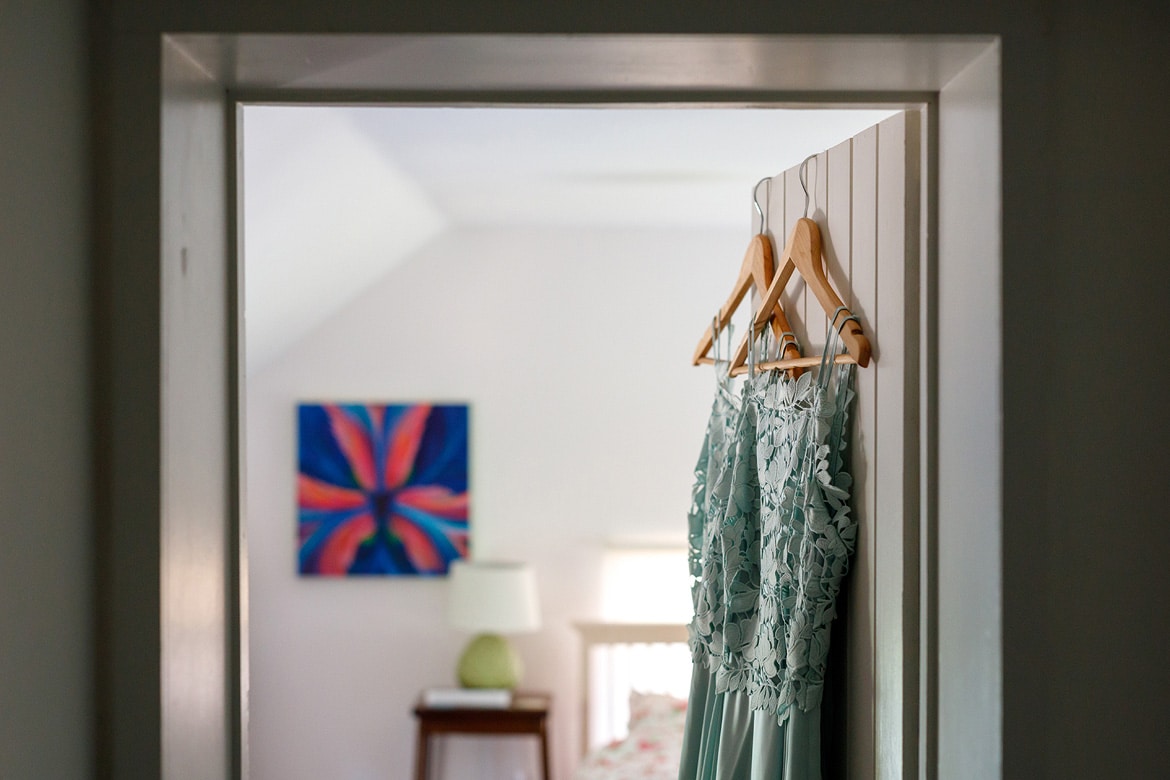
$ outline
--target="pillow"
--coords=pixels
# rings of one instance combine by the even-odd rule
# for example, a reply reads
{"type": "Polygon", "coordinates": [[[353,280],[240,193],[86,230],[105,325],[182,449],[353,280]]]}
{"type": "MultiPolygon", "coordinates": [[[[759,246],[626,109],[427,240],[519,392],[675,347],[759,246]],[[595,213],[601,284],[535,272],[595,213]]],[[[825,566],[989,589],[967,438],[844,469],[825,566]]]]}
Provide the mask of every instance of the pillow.
{"type": "Polygon", "coordinates": [[[641,725],[685,720],[687,701],[666,694],[631,691],[629,703],[630,711],[629,728],[631,732],[641,725]]]}

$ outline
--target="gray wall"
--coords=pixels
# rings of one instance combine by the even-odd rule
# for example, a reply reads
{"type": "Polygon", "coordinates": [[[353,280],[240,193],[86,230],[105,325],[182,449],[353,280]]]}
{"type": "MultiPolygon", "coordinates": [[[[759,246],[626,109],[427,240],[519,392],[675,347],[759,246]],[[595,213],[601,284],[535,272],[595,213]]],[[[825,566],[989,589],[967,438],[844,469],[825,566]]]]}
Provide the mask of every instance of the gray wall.
{"type": "Polygon", "coordinates": [[[85,20],[81,4],[72,0],[6,0],[0,4],[0,778],[85,777],[91,768],[92,538],[90,471],[87,167],[85,71],[85,20]]]}
{"type": "Polygon", "coordinates": [[[1009,41],[1004,62],[1004,412],[1004,677],[1005,761],[1012,777],[1153,777],[1166,774],[1166,758],[1159,754],[1170,722],[1170,667],[1166,661],[1170,536],[1166,401],[1170,368],[1159,356],[1170,277],[1166,240],[1170,204],[1170,155],[1166,138],[1170,76],[1164,55],[1170,7],[1163,3],[1077,3],[1049,19],[1040,37],[1009,41]]]}
{"type": "MultiPolygon", "coordinates": [[[[110,0],[95,11],[101,105],[114,116],[114,131],[101,145],[99,163],[127,166],[100,206],[102,223],[137,199],[157,201],[158,33],[164,30],[853,32],[992,33],[1003,35],[1004,328],[1003,637],[1005,777],[1157,777],[1170,706],[1165,556],[1170,547],[1165,466],[1167,364],[1154,346],[1163,332],[1170,277],[1165,244],[1170,158],[1165,135],[1170,77],[1163,54],[1170,13],[1163,3],[1031,2],[937,6],[914,2],[742,3],[733,10],[698,3],[490,4],[471,0],[409,5],[367,1],[338,6],[320,1],[158,5],[147,0],[110,0]]],[[[85,152],[80,2],[5,3],[0,28],[3,229],[0,233],[3,479],[0,560],[0,775],[6,777],[83,776],[89,764],[89,545],[86,363],[85,152]]],[[[95,421],[117,411],[112,435],[142,445],[142,460],[122,465],[99,457],[96,495],[108,536],[110,476],[157,457],[157,384],[133,371],[138,356],[157,361],[156,267],[119,265],[117,301],[104,259],[97,270],[101,369],[129,383],[105,388],[95,421]]],[[[112,641],[148,658],[159,619],[148,610],[127,610],[112,641]]],[[[148,557],[153,541],[112,539],[110,550],[140,563],[147,583],[159,573],[148,557]]],[[[127,504],[131,512],[150,512],[159,497],[147,474],[145,495],[127,504]]],[[[144,225],[139,247],[158,246],[157,226],[144,225]]],[[[158,711],[147,702],[138,725],[150,732],[158,711]]],[[[120,247],[103,246],[102,259],[115,256],[120,247]]]]}

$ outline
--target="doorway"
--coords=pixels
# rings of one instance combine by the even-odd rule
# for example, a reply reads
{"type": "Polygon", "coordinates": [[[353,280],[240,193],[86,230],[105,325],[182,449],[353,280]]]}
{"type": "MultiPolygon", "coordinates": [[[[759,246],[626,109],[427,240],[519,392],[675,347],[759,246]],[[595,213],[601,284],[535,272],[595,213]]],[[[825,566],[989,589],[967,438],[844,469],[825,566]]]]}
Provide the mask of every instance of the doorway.
{"type": "MultiPolygon", "coordinates": [[[[256,99],[289,99],[293,95],[330,94],[352,100],[359,95],[365,100],[418,100],[420,90],[432,95],[445,93],[445,99],[480,101],[491,98],[503,102],[516,100],[520,89],[528,99],[548,99],[549,95],[564,96],[583,102],[707,102],[731,99],[739,105],[764,100],[783,103],[814,95],[816,99],[837,102],[887,103],[891,101],[940,105],[946,102],[938,96],[943,87],[961,80],[962,71],[988,48],[988,42],[955,44],[959,49],[948,48],[946,41],[923,42],[946,67],[915,73],[914,78],[888,77],[884,84],[872,72],[861,77],[867,57],[874,57],[874,51],[851,51],[849,40],[839,41],[838,62],[852,59],[859,64],[852,77],[842,75],[841,69],[826,69],[811,76],[793,76],[794,70],[774,66],[801,50],[802,39],[755,39],[736,41],[725,38],[707,41],[691,40],[660,39],[661,46],[649,46],[643,53],[650,52],[642,62],[642,82],[630,89],[628,60],[616,56],[626,45],[647,43],[624,40],[619,36],[598,36],[598,40],[568,42],[534,37],[522,42],[521,49],[528,44],[545,53],[545,63],[554,62],[556,66],[536,71],[502,67],[464,67],[477,56],[508,65],[515,65],[516,41],[488,36],[469,51],[465,39],[458,42],[438,36],[418,36],[412,42],[413,68],[395,70],[393,64],[402,52],[401,41],[375,42],[365,39],[351,47],[339,46],[337,40],[325,41],[308,38],[302,41],[284,41],[291,52],[299,44],[307,45],[318,57],[293,56],[281,79],[273,81],[271,72],[247,72],[249,63],[258,61],[245,56],[237,59],[243,73],[206,83],[206,73],[216,71],[215,64],[209,64],[198,76],[188,73],[181,63],[175,65],[180,75],[172,80],[189,87],[192,80],[208,88],[209,102],[196,111],[196,121],[212,125],[216,122],[215,104],[222,105],[224,85],[230,90],[229,101],[256,99]],[[672,60],[671,47],[681,47],[674,53],[683,52],[688,56],[676,58],[679,63],[690,63],[692,67],[663,70],[661,64],[672,60]],[[753,66],[770,62],[774,68],[740,67],[746,60],[733,58],[720,62],[719,54],[743,53],[753,66]],[[438,67],[432,70],[417,68],[417,57],[421,51],[434,57],[438,67]],[[313,74],[305,73],[305,63],[310,63],[313,74]],[[457,44],[460,54],[454,55],[451,48],[457,44]],[[412,81],[405,73],[418,73],[412,81]],[[621,63],[623,68],[615,69],[615,63],[621,63]],[[772,75],[760,77],[761,71],[772,75]]],[[[164,378],[180,381],[188,363],[184,356],[194,348],[202,357],[198,364],[205,366],[209,355],[214,363],[215,349],[206,347],[206,339],[216,337],[205,326],[177,320],[172,322],[172,316],[183,317],[183,299],[207,301],[217,296],[221,302],[232,300],[231,289],[235,275],[229,275],[223,283],[228,289],[211,286],[198,289],[182,283],[188,272],[185,244],[175,275],[168,277],[165,267],[163,284],[164,322],[172,325],[170,332],[176,341],[165,345],[169,371],[164,371],[164,378]]],[[[206,434],[189,425],[178,424],[169,428],[170,437],[164,439],[164,478],[180,488],[185,484],[206,479],[199,469],[179,469],[181,458],[175,458],[168,464],[167,454],[182,448],[186,436],[195,441],[206,441],[206,434]]],[[[967,299],[972,311],[966,312],[961,308],[949,310],[956,329],[939,331],[939,323],[926,322],[925,327],[929,342],[925,355],[928,362],[939,347],[936,341],[962,337],[963,322],[983,320],[987,305],[998,306],[994,291],[991,299],[967,299]]],[[[164,711],[162,737],[165,745],[174,740],[175,749],[170,752],[182,765],[183,746],[196,747],[201,732],[181,729],[185,713],[190,711],[183,697],[176,697],[171,710],[164,711]]],[[[170,622],[181,618],[190,607],[187,603],[167,600],[168,580],[178,587],[171,592],[179,592],[189,576],[176,565],[179,561],[167,559],[164,548],[163,569],[164,595],[162,632],[165,640],[170,622]]],[[[169,507],[164,502],[163,533],[181,536],[187,529],[181,512],[168,512],[169,508],[178,510],[190,497],[181,490],[168,493],[168,499],[177,503],[169,507]]],[[[172,409],[177,414],[182,410],[191,419],[189,402],[194,391],[179,381],[171,383],[172,395],[164,391],[164,420],[168,419],[172,409]]],[[[176,151],[190,149],[193,136],[182,132],[170,137],[166,131],[167,93],[164,93],[164,160],[179,159],[179,169],[193,173],[182,165],[183,154],[173,157],[176,151]]],[[[201,53],[217,42],[205,36],[187,36],[174,40],[189,61],[209,63],[216,58],[201,58],[201,53]]],[[[164,173],[164,204],[167,200],[168,184],[174,187],[179,201],[201,199],[198,189],[191,186],[194,175],[167,178],[164,173]]],[[[230,566],[224,580],[228,609],[239,608],[235,597],[246,589],[234,579],[230,566]]],[[[221,413],[229,420],[227,440],[221,443],[231,455],[231,431],[239,431],[238,418],[231,422],[236,413],[230,408],[221,412],[209,409],[212,419],[221,413]]],[[[211,234],[230,232],[230,219],[219,223],[213,213],[201,212],[204,227],[211,226],[211,234]]],[[[249,44],[271,54],[277,42],[268,40],[249,42],[246,37],[232,39],[246,55],[249,44]]],[[[932,403],[926,415],[924,435],[929,438],[940,411],[932,403]]],[[[225,366],[225,374],[220,378],[226,387],[237,386],[238,372],[225,366]]],[[[938,386],[930,386],[930,377],[936,375],[937,366],[930,365],[924,374],[927,378],[926,398],[932,398],[938,386]]],[[[246,679],[245,670],[232,671],[229,664],[221,672],[227,681],[246,679]]],[[[932,483],[926,486],[913,486],[928,493],[925,503],[928,507],[939,502],[932,483]]],[[[933,277],[924,285],[930,304],[938,290],[939,279],[933,277]]],[[[168,665],[168,656],[164,651],[163,666],[164,690],[171,674],[181,670],[168,665]]],[[[238,559],[239,553],[229,537],[227,547],[222,551],[227,561],[238,559]]],[[[182,243],[191,226],[186,225],[171,231],[170,237],[182,243]]],[[[231,335],[233,317],[224,317],[223,327],[228,333],[227,343],[238,343],[231,335]]],[[[831,47],[817,45],[812,51],[813,59],[824,57],[831,47]]],[[[238,762],[246,764],[246,744],[237,745],[238,762]]],[[[928,441],[924,447],[928,459],[938,452],[938,446],[928,441]]],[[[988,202],[998,203],[998,191],[979,193],[988,202]]],[[[240,621],[229,618],[223,632],[229,636],[240,621]]],[[[164,254],[168,244],[168,213],[164,209],[164,254]]],[[[944,204],[952,201],[943,195],[950,180],[944,177],[939,199],[944,204]]],[[[190,108],[191,95],[189,91],[183,95],[171,94],[178,102],[187,101],[190,108]]],[[[938,474],[939,464],[925,465],[925,474],[938,474]]],[[[931,638],[927,635],[924,640],[927,658],[932,656],[931,638]]],[[[219,151],[221,155],[233,145],[229,134],[219,151]]],[[[228,710],[239,711],[229,698],[225,703],[228,710]]],[[[939,259],[952,256],[940,246],[939,259]]],[[[204,652],[203,656],[212,667],[216,666],[210,655],[204,652]]],[[[232,252],[226,252],[223,260],[229,265],[232,252]]],[[[236,470],[226,476],[225,485],[230,483],[236,470]]],[[[967,139],[974,147],[980,147],[978,139],[967,139]]],[[[214,160],[216,149],[204,150],[214,160]]],[[[943,110],[940,125],[946,125],[946,114],[943,110]]],[[[208,555],[214,560],[216,552],[213,546],[208,555]]],[[[998,734],[993,718],[990,729],[998,734]]],[[[934,306],[928,305],[923,310],[934,312],[934,306]]],[[[998,161],[998,146],[992,156],[998,161]]],[[[984,254],[981,263],[986,264],[989,258],[984,254]]],[[[997,353],[990,358],[997,365],[997,353]]],[[[944,219],[953,214],[944,210],[944,219]]],[[[928,548],[926,561],[932,561],[928,548]]],[[[937,606],[927,605],[928,612],[937,606]]],[[[805,40],[807,54],[809,41],[805,40]]]]}
{"type": "MultiPolygon", "coordinates": [[[[539,636],[519,639],[529,668],[525,685],[552,692],[558,715],[552,720],[554,763],[565,777],[579,753],[577,664],[557,664],[579,653],[571,621],[598,618],[601,559],[613,547],[684,547],[691,474],[710,400],[710,371],[689,366],[689,354],[734,274],[753,227],[752,185],[889,118],[891,110],[535,107],[494,108],[274,106],[249,104],[242,108],[245,359],[244,399],[250,635],[250,750],[255,778],[354,772],[371,763],[387,774],[412,748],[411,706],[421,687],[448,684],[461,637],[445,625],[443,581],[410,578],[298,579],[293,564],[293,406],[304,401],[459,401],[471,405],[474,555],[524,559],[536,567],[546,617],[539,636]],[[409,677],[384,673],[387,665],[412,671],[409,677]]],[[[525,767],[523,750],[452,744],[446,776],[511,776],[525,767]]],[[[783,244],[784,186],[758,188],[761,209],[775,213],[774,241],[783,244]]],[[[810,170],[811,213],[825,220],[828,156],[810,170]]],[[[847,213],[837,238],[842,262],[849,267],[847,213]]],[[[679,595],[688,598],[684,555],[679,595]]]]}

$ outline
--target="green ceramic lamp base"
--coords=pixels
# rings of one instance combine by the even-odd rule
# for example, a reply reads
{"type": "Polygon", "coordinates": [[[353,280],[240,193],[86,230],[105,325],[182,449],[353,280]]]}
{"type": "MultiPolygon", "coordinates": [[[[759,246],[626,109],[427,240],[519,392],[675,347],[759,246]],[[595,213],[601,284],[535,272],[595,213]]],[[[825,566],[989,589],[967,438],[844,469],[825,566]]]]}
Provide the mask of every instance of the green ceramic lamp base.
{"type": "Polygon", "coordinates": [[[474,637],[464,650],[460,658],[457,669],[458,678],[461,685],[468,688],[499,688],[514,689],[519,683],[522,673],[522,664],[518,655],[504,637],[496,634],[481,634],[474,637]]]}

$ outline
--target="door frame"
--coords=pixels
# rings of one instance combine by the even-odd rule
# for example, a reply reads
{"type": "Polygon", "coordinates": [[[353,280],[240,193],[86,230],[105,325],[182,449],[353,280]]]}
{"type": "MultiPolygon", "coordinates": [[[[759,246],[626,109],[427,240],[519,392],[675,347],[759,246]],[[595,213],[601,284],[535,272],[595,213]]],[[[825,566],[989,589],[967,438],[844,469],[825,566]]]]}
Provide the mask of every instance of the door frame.
{"type": "MultiPolygon", "coordinates": [[[[994,571],[987,586],[940,582],[940,533],[965,521],[963,509],[950,507],[946,492],[983,494],[978,523],[999,543],[1001,447],[953,459],[947,438],[952,416],[971,412],[990,422],[999,445],[1001,353],[998,231],[1001,197],[999,171],[973,182],[965,174],[966,159],[999,161],[999,137],[965,133],[972,100],[999,110],[998,40],[988,37],[745,36],[277,35],[163,35],[161,56],[186,63],[176,69],[160,68],[160,195],[156,215],[164,270],[173,239],[198,234],[222,244],[209,261],[222,263],[223,285],[212,290],[183,291],[181,275],[159,273],[158,436],[158,514],[139,504],[114,527],[115,542],[103,549],[103,573],[134,557],[136,548],[115,543],[120,533],[140,531],[160,542],[158,617],[127,617],[141,600],[134,587],[106,581],[99,596],[105,629],[134,648],[157,646],[161,691],[126,657],[106,648],[99,669],[99,709],[111,715],[108,752],[133,744],[157,755],[162,776],[179,775],[183,754],[217,746],[210,735],[222,709],[231,774],[247,776],[246,569],[241,523],[241,448],[240,276],[235,194],[236,104],[249,101],[513,104],[518,102],[620,104],[924,105],[928,114],[922,282],[921,416],[919,421],[921,526],[920,665],[912,687],[923,724],[915,744],[878,744],[912,774],[879,772],[880,776],[935,776],[950,733],[979,721],[984,749],[998,768],[1001,748],[998,545],[973,564],[994,571]],[[182,625],[199,608],[188,596],[204,591],[208,571],[167,554],[169,538],[181,545],[199,529],[223,532],[226,544],[210,553],[220,561],[223,693],[185,697],[177,676],[191,672],[190,647],[168,641],[170,627],[182,625]],[[226,427],[208,445],[223,450],[218,474],[185,468],[167,455],[187,445],[165,421],[188,416],[206,402],[226,427]],[[955,406],[940,396],[940,358],[972,334],[980,333],[982,349],[965,366],[994,385],[987,397],[955,406]],[[975,684],[984,696],[951,712],[939,709],[964,694],[962,682],[948,695],[947,659],[939,651],[969,633],[993,658],[975,684]],[[183,349],[221,364],[223,394],[199,401],[177,381],[192,364],[183,349]],[[968,627],[940,624],[939,591],[978,600],[986,623],[968,627]],[[223,317],[222,327],[184,331],[169,301],[200,298],[223,317]],[[167,135],[167,107],[191,102],[192,90],[221,107],[219,113],[200,112],[187,132],[167,135]],[[209,479],[225,491],[223,515],[191,517],[182,502],[209,479]],[[938,300],[954,279],[963,279],[973,264],[985,270],[980,285],[939,315],[938,300]],[[224,188],[214,193],[187,179],[193,159],[222,173],[224,188]],[[519,44],[535,46],[537,56],[518,64],[509,54],[519,44]],[[947,238],[989,228],[994,230],[972,245],[947,238]],[[404,45],[417,67],[393,69],[404,45]],[[477,57],[505,68],[476,68],[477,57]],[[205,731],[188,727],[199,711],[205,731]],[[136,711],[142,696],[158,705],[136,711]],[[834,67],[808,68],[810,58],[834,67]]],[[[151,203],[128,204],[113,220],[113,239],[98,248],[114,275],[136,261],[117,257],[118,242],[150,217],[151,203]]],[[[132,463],[151,462],[128,451],[141,441],[139,423],[115,417],[109,447],[132,463]]],[[[107,518],[116,515],[123,488],[112,473],[107,518]]],[[[107,312],[113,331],[134,313],[107,312]]]]}

